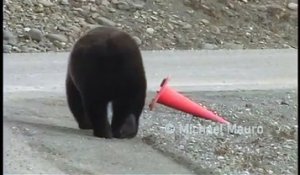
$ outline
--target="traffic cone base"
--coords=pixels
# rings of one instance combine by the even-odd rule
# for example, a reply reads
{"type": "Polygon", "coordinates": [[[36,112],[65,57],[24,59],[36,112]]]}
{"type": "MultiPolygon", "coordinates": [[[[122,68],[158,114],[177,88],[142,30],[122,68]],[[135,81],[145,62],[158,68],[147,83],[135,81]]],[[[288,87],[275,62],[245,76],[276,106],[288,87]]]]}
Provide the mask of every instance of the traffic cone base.
{"type": "Polygon", "coordinates": [[[161,87],[159,91],[157,91],[157,94],[150,104],[150,106],[149,104],[150,110],[154,110],[152,109],[156,106],[155,105],[158,101],[161,95],[163,94],[167,87],[167,85],[169,81],[169,77],[166,78],[161,82],[160,87],[161,87]]]}
{"type": "Polygon", "coordinates": [[[185,112],[198,117],[226,124],[229,124],[229,122],[220,117],[216,114],[208,110],[204,107],[194,102],[183,95],[179,93],[175,90],[168,86],[169,78],[170,77],[166,77],[162,82],[160,86],[160,90],[158,91],[156,95],[151,102],[149,106],[151,111],[152,110],[154,109],[156,103],[159,103],[172,108],[175,109],[185,112]]]}

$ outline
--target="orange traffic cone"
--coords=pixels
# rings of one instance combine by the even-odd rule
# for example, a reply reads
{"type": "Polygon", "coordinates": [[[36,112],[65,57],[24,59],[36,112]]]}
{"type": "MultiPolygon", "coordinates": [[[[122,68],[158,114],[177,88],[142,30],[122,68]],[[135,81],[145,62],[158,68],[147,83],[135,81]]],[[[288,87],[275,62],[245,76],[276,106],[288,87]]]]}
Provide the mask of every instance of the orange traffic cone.
{"type": "Polygon", "coordinates": [[[154,98],[149,106],[151,111],[153,109],[155,104],[159,103],[172,108],[185,112],[198,117],[226,124],[230,123],[221,117],[210,111],[196,103],[179,93],[175,91],[175,90],[168,86],[169,77],[163,80],[160,86],[161,88],[157,93],[156,97],[154,98]]]}

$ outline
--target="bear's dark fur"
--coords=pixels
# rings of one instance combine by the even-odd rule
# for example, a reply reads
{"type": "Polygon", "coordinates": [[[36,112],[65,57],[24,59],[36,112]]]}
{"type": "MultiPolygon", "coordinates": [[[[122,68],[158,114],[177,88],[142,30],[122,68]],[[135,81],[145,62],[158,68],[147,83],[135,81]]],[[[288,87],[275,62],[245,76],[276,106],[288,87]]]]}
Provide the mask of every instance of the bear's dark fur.
{"type": "Polygon", "coordinates": [[[66,81],[66,90],[68,106],[74,117],[78,123],[80,129],[93,129],[94,136],[106,138],[130,138],[135,137],[138,131],[139,119],[145,104],[146,92],[146,80],[142,58],[140,51],[135,41],[126,33],[114,28],[108,27],[98,27],[88,32],[76,42],[70,55],[68,66],[66,81]],[[112,121],[110,126],[107,115],[107,104],[112,101],[113,113],[112,121]]]}

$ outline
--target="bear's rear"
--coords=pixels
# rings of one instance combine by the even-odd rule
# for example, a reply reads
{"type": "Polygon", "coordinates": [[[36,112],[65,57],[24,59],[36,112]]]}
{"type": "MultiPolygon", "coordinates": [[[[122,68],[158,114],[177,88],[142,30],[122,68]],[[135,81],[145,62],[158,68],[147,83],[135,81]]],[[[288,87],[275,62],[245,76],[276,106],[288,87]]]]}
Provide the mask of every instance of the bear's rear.
{"type": "Polygon", "coordinates": [[[67,96],[70,109],[78,123],[80,128],[85,129],[94,129],[94,136],[104,137],[108,138],[112,136],[120,138],[125,137],[132,137],[136,135],[140,116],[145,102],[146,92],[146,80],[142,58],[139,48],[133,39],[126,33],[114,28],[104,27],[100,27],[90,31],[76,42],[70,55],[66,84],[67,86],[67,96]],[[107,120],[106,111],[108,102],[112,102],[113,106],[113,113],[112,126],[110,127],[107,120]],[[81,104],[81,110],[76,109],[81,104]]]}

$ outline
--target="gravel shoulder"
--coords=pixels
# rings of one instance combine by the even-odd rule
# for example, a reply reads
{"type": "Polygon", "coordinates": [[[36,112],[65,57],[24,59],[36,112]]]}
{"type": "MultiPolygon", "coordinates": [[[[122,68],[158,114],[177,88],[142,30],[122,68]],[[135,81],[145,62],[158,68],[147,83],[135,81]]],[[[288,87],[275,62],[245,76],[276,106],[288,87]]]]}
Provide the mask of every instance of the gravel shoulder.
{"type": "Polygon", "coordinates": [[[199,0],[79,0],[4,0],[4,18],[3,22],[4,46],[4,53],[15,52],[46,52],[53,51],[57,52],[70,50],[77,39],[88,30],[98,26],[104,25],[117,27],[131,34],[143,50],[191,49],[204,49],[208,50],[223,49],[250,49],[281,48],[298,48],[298,1],[292,0],[199,0]]]}
{"type": "Polygon", "coordinates": [[[214,111],[228,120],[233,124],[228,127],[224,126],[179,112],[160,105],[153,112],[145,111],[141,135],[144,142],[159,150],[166,155],[172,156],[180,162],[183,162],[199,174],[203,174],[203,169],[214,174],[297,174],[297,139],[298,127],[297,120],[298,96],[296,90],[273,90],[268,91],[231,91],[209,92],[197,92],[183,93],[188,97],[214,111]]]}
{"type": "MultiPolygon", "coordinates": [[[[49,171],[69,173],[79,172],[92,174],[96,172],[112,173],[111,168],[118,166],[129,169],[122,169],[124,173],[142,172],[167,173],[173,169],[168,161],[173,160],[182,166],[182,173],[187,173],[185,167],[199,174],[297,174],[297,136],[298,130],[297,119],[298,97],[296,90],[247,91],[193,92],[184,93],[185,95],[215,111],[240,128],[263,127],[262,131],[255,129],[252,133],[247,130],[230,128],[232,129],[210,130],[209,127],[219,129],[221,125],[204,120],[158,105],[154,111],[149,111],[147,105],[142,115],[140,130],[137,138],[131,140],[103,142],[99,139],[92,137],[91,131],[81,131],[77,129],[76,124],[67,109],[66,105],[65,96],[61,93],[31,91],[23,92],[5,93],[4,104],[4,126],[14,132],[14,138],[23,137],[25,144],[29,145],[33,156],[37,159],[41,159],[41,163],[46,161],[50,167],[49,171]],[[145,145],[150,146],[170,159],[161,158],[166,165],[150,169],[151,163],[146,167],[143,161],[139,163],[128,160],[127,165],[122,161],[118,161],[117,157],[122,158],[122,152],[132,151],[133,160],[140,160],[141,156],[150,155],[144,159],[156,163],[158,159],[153,160],[151,156],[154,152],[145,145]],[[101,155],[108,160],[105,164],[116,163],[101,171],[100,160],[101,155]],[[109,149],[115,149],[116,157],[111,159],[111,155],[106,154],[109,149]],[[174,132],[169,131],[167,125],[174,125],[174,132]],[[180,129],[181,126],[195,128],[190,130],[180,129]],[[148,151],[143,153],[135,151],[142,148],[148,151]],[[200,127],[208,129],[204,132],[198,132],[200,127]],[[95,148],[101,152],[94,153],[95,148]],[[90,159],[95,160],[90,163],[90,159]]],[[[19,164],[13,164],[11,160],[18,160],[17,155],[3,166],[8,174],[14,171],[19,164]]],[[[20,167],[16,170],[33,173],[38,171],[29,163],[20,167]]],[[[9,149],[20,149],[23,144],[12,144],[9,149]]],[[[28,155],[24,159],[30,162],[34,158],[28,155]]],[[[149,93],[147,99],[148,104],[154,93],[149,93]]],[[[5,152],[6,158],[14,152],[5,152]]],[[[27,148],[19,151],[19,153],[26,152],[27,148]]]]}

